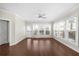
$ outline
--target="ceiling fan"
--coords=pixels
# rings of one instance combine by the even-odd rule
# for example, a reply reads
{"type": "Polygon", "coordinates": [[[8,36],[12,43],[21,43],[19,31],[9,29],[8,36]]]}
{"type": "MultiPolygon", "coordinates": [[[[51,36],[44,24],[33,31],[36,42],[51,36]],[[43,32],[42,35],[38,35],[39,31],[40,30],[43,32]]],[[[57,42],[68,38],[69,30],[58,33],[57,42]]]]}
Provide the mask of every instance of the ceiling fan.
{"type": "Polygon", "coordinates": [[[44,13],[39,13],[38,16],[38,18],[46,19],[46,14],[44,13]]]}

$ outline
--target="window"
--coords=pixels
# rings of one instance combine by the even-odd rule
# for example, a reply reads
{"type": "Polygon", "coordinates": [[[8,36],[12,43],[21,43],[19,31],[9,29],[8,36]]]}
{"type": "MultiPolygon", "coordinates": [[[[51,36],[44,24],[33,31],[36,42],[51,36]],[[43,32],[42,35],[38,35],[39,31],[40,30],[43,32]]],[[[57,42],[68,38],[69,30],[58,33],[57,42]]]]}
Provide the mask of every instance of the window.
{"type": "Polygon", "coordinates": [[[65,25],[65,21],[63,21],[55,23],[53,27],[54,33],[54,35],[60,38],[64,38],[64,31],[65,25]]]}
{"type": "Polygon", "coordinates": [[[27,36],[31,36],[32,34],[32,29],[31,25],[27,25],[26,28],[26,32],[27,36]]]}
{"type": "Polygon", "coordinates": [[[60,38],[64,38],[64,31],[65,25],[65,21],[60,21],[62,22],[59,22],[58,26],[59,32],[59,36],[60,38]]]}
{"type": "Polygon", "coordinates": [[[33,34],[36,35],[50,35],[51,29],[51,25],[47,24],[33,24],[33,34]]]}
{"type": "Polygon", "coordinates": [[[77,30],[78,32],[77,28],[78,30],[77,25],[78,25],[77,22],[78,21],[76,16],[71,16],[67,18],[68,19],[63,21],[57,22],[55,22],[53,26],[53,28],[54,36],[60,39],[63,39],[73,44],[78,46],[78,43],[77,45],[78,41],[78,40],[77,36],[78,38],[77,30]]]}
{"type": "Polygon", "coordinates": [[[67,21],[65,22],[67,22],[67,26],[68,38],[71,43],[74,43],[76,39],[76,28],[77,30],[76,24],[77,26],[77,21],[76,17],[72,16],[74,17],[69,17],[67,21]]]}

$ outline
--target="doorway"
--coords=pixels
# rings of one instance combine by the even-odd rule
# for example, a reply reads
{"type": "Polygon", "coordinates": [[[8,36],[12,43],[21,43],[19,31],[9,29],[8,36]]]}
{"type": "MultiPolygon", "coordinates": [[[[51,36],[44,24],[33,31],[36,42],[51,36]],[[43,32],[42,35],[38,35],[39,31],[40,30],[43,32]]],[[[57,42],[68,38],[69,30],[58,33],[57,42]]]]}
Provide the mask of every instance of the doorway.
{"type": "Polygon", "coordinates": [[[9,45],[9,21],[4,20],[0,20],[0,45],[7,44],[9,45]]]}

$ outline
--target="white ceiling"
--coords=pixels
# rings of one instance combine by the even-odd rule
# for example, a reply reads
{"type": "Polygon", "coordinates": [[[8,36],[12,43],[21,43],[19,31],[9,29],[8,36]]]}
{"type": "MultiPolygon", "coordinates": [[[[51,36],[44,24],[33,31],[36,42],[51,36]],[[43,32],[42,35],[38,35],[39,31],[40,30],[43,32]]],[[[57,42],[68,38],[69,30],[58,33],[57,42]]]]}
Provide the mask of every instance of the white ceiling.
{"type": "Polygon", "coordinates": [[[63,17],[61,16],[65,15],[71,11],[77,8],[78,6],[79,8],[79,5],[74,3],[1,3],[0,6],[0,8],[6,9],[14,13],[15,13],[20,16],[25,20],[27,21],[31,21],[40,22],[38,21],[42,22],[45,21],[43,22],[53,21],[59,18],[59,17],[63,17]],[[45,13],[46,15],[46,19],[39,19],[38,16],[39,13],[45,13]]]}

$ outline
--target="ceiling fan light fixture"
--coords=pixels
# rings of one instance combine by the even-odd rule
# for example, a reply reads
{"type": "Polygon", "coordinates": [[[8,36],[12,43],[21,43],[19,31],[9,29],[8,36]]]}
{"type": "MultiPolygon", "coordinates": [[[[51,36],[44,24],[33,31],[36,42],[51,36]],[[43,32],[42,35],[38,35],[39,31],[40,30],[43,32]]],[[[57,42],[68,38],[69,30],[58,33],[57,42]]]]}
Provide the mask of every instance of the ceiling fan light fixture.
{"type": "Polygon", "coordinates": [[[44,13],[39,13],[38,16],[38,18],[42,18],[45,19],[46,18],[46,14],[44,13]]]}

